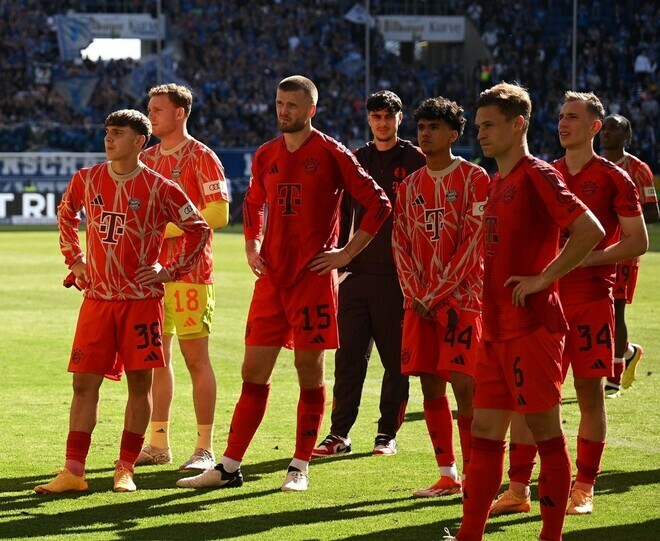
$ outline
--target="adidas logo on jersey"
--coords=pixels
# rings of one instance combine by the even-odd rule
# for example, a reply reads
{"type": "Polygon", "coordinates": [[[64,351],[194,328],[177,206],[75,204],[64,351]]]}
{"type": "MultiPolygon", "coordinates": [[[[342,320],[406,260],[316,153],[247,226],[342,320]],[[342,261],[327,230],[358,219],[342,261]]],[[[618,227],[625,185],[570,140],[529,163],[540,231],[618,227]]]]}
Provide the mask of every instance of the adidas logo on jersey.
{"type": "Polygon", "coordinates": [[[152,351],[145,357],[144,361],[145,363],[150,362],[154,362],[159,360],[159,356],[153,351],[152,351]]]}
{"type": "Polygon", "coordinates": [[[527,404],[527,403],[522,394],[519,394],[517,400],[517,405],[520,406],[526,406],[527,404]]]}
{"type": "Polygon", "coordinates": [[[196,321],[191,317],[190,317],[185,321],[184,325],[184,329],[186,327],[192,327],[196,325],[196,321]]]}
{"type": "Polygon", "coordinates": [[[434,451],[436,455],[443,454],[444,452],[444,451],[440,446],[434,448],[434,451]]]}
{"type": "Polygon", "coordinates": [[[103,206],[104,204],[103,198],[102,197],[100,193],[99,195],[98,195],[90,201],[90,205],[95,206],[103,206]]]}
{"type": "Polygon", "coordinates": [[[462,354],[459,355],[451,360],[450,363],[450,364],[454,364],[458,365],[465,366],[465,360],[462,354]]]}
{"type": "Polygon", "coordinates": [[[426,202],[422,194],[419,194],[414,200],[412,203],[412,206],[415,206],[424,205],[426,202]]]}
{"type": "Polygon", "coordinates": [[[593,370],[605,369],[606,367],[605,363],[600,359],[598,359],[592,364],[590,368],[593,370]]]}
{"type": "Polygon", "coordinates": [[[322,335],[319,332],[310,342],[310,343],[315,344],[322,344],[326,342],[322,335]]]}
{"type": "Polygon", "coordinates": [[[273,165],[268,172],[270,174],[275,174],[279,173],[279,168],[278,170],[277,164],[273,164],[273,165]]]}

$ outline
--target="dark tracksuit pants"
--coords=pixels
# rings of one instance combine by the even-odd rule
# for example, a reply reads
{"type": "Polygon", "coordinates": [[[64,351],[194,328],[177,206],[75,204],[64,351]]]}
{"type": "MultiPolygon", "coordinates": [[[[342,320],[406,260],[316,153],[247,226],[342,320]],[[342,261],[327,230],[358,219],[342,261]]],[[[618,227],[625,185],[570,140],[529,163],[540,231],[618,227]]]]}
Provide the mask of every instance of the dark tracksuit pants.
{"type": "Polygon", "coordinates": [[[352,273],[339,287],[338,319],[340,346],[335,355],[335,378],[331,433],[346,438],[357,417],[369,359],[375,341],[384,369],[380,399],[380,417],[377,431],[394,437],[403,421],[409,390],[408,378],[401,375],[400,361],[403,313],[403,298],[396,274],[384,275],[360,273],[352,273]]]}

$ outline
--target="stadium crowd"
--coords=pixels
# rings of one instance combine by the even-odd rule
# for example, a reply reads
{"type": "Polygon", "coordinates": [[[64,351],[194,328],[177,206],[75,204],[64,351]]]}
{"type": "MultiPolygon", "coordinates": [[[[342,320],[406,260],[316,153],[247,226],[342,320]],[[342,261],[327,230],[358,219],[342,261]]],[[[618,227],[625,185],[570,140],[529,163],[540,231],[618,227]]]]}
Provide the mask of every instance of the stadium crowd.
{"type": "MultiPolygon", "coordinates": [[[[254,147],[276,135],[271,91],[284,75],[296,72],[310,76],[323,90],[316,122],[320,129],[350,146],[358,146],[364,140],[364,26],[348,22],[343,16],[356,3],[352,0],[280,0],[275,2],[187,0],[165,0],[161,3],[168,22],[167,44],[175,43],[180,54],[176,73],[191,85],[199,104],[191,118],[191,129],[212,147],[254,147]]],[[[408,64],[388,49],[378,32],[372,32],[371,61],[371,90],[388,88],[398,93],[406,107],[401,136],[415,138],[411,112],[427,96],[442,95],[460,103],[470,115],[478,92],[501,81],[518,81],[531,90],[535,111],[530,137],[531,150],[546,159],[561,155],[555,125],[563,93],[571,83],[572,0],[533,0],[529,2],[458,0],[435,7],[425,4],[425,14],[469,16],[491,54],[466,75],[462,64],[447,64],[431,70],[415,62],[408,64]]],[[[142,100],[126,92],[126,78],[136,65],[134,60],[61,62],[53,16],[80,7],[76,1],[0,0],[0,33],[3,53],[0,57],[0,150],[5,151],[48,150],[89,151],[102,147],[102,120],[109,111],[124,107],[146,108],[142,100]],[[73,107],[58,90],[58,82],[76,77],[98,77],[98,83],[86,107],[73,107]]],[[[657,59],[660,52],[655,32],[660,8],[651,0],[596,0],[588,5],[581,4],[578,16],[577,90],[595,91],[602,99],[609,113],[620,113],[632,119],[635,137],[629,149],[658,170],[659,158],[657,124],[658,112],[657,59]]],[[[124,11],[155,11],[155,2],[85,2],[85,12],[109,11],[115,3],[124,11]]],[[[392,2],[371,1],[373,14],[392,14],[392,2]]],[[[481,154],[470,127],[461,142],[481,154]]]]}

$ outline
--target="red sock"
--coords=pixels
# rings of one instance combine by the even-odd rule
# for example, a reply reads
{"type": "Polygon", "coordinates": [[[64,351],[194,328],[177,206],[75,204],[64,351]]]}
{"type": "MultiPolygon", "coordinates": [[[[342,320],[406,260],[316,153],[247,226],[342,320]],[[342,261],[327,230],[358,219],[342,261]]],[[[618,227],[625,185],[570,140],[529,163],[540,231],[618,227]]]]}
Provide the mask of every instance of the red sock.
{"type": "Polygon", "coordinates": [[[145,435],[132,432],[124,429],[121,440],[120,449],[119,460],[130,466],[134,466],[142,448],[145,440],[145,435]]]}
{"type": "Polygon", "coordinates": [[[625,361],[617,362],[615,359],[613,366],[614,373],[613,377],[608,377],[606,380],[614,384],[620,385],[622,380],[622,375],[625,369],[625,361]]]}
{"type": "Polygon", "coordinates": [[[228,458],[241,462],[248,447],[265,414],[271,384],[259,384],[244,382],[242,386],[242,391],[232,417],[228,439],[227,447],[224,454],[228,458]]]}
{"type": "Polygon", "coordinates": [[[320,387],[309,389],[300,388],[300,393],[297,412],[297,421],[296,444],[294,458],[308,462],[311,460],[312,453],[318,437],[322,422],[325,409],[326,393],[325,384],[320,387]]]}
{"type": "Polygon", "coordinates": [[[471,428],[473,417],[471,416],[458,415],[457,420],[460,442],[463,459],[462,473],[465,475],[470,461],[472,435],[471,434],[471,428]]]}
{"type": "Polygon", "coordinates": [[[577,436],[577,458],[576,462],[577,468],[576,482],[584,483],[590,485],[594,485],[598,474],[600,473],[600,465],[605,446],[605,442],[594,442],[577,436]]]}
{"type": "Polygon", "coordinates": [[[428,430],[434,450],[437,463],[439,467],[449,466],[455,463],[455,456],[453,446],[453,421],[450,407],[447,395],[440,398],[427,400],[423,400],[424,415],[428,430]]]}
{"type": "Polygon", "coordinates": [[[66,460],[72,460],[81,463],[84,467],[91,443],[91,435],[92,434],[78,431],[70,431],[67,438],[66,447],[66,460]]]}
{"type": "Polygon", "coordinates": [[[506,442],[473,437],[470,463],[463,487],[463,518],[456,538],[461,541],[479,541],[483,539],[485,527],[491,505],[500,487],[504,470],[504,461],[506,442]]]}
{"type": "Polygon", "coordinates": [[[543,441],[537,443],[541,466],[538,482],[538,489],[542,520],[543,524],[540,539],[547,541],[562,541],[562,532],[570,489],[572,472],[571,471],[571,462],[568,452],[565,435],[563,435],[552,439],[543,441]]]}
{"type": "Polygon", "coordinates": [[[515,443],[509,444],[509,456],[510,466],[508,473],[510,481],[521,483],[529,486],[531,482],[532,472],[536,462],[537,446],[515,443]]]}

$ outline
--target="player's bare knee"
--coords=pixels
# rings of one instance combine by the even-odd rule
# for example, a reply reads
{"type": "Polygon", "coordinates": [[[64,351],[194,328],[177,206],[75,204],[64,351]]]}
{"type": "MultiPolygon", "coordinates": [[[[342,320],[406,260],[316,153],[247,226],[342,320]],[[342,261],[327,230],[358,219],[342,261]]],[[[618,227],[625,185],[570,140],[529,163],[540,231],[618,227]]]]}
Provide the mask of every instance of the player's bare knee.
{"type": "Polygon", "coordinates": [[[462,410],[472,409],[472,398],[474,386],[472,377],[465,374],[454,372],[451,376],[451,385],[459,408],[462,414],[462,410]]]}
{"type": "Polygon", "coordinates": [[[563,434],[559,404],[548,410],[543,412],[527,414],[525,416],[525,421],[533,436],[535,442],[543,441],[557,437],[563,434]]]}
{"type": "Polygon", "coordinates": [[[441,378],[437,376],[429,374],[420,374],[420,382],[424,399],[431,400],[441,398],[446,395],[446,382],[441,378]]]}

